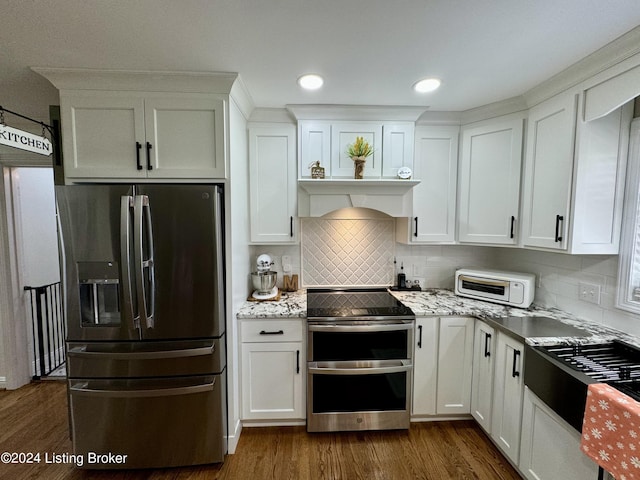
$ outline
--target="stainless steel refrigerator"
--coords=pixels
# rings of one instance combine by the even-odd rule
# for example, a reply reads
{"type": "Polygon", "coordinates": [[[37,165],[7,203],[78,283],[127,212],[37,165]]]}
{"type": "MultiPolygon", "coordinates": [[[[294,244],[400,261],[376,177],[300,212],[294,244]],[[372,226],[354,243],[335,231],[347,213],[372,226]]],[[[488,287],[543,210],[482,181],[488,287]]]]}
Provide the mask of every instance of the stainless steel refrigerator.
{"type": "Polygon", "coordinates": [[[75,454],[83,455],[83,468],[142,468],[178,466],[222,462],[226,451],[227,424],[225,322],[224,234],[222,185],[118,185],[77,185],[56,187],[65,311],[68,329],[67,346],[70,427],[75,454]]]}

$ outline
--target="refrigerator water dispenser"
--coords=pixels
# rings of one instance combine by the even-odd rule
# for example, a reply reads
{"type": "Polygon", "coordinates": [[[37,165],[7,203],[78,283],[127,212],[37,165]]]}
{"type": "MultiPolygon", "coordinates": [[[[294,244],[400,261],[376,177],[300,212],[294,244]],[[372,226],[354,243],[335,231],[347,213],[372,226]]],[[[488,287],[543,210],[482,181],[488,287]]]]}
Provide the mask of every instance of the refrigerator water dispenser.
{"type": "Polygon", "coordinates": [[[77,262],[78,273],[81,319],[82,327],[119,324],[121,320],[120,309],[119,278],[119,271],[117,262],[77,262]]]}

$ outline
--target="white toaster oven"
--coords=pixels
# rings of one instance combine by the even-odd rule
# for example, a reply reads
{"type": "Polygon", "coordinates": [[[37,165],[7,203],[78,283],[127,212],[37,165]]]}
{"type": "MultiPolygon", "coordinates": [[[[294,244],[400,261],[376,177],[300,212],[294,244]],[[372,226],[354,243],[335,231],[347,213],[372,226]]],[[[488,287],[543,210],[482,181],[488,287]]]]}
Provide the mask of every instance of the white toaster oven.
{"type": "Polygon", "coordinates": [[[506,271],[479,269],[458,269],[455,275],[455,294],[461,296],[503,304],[527,309],[533,301],[535,292],[535,274],[519,273],[506,271]]]}

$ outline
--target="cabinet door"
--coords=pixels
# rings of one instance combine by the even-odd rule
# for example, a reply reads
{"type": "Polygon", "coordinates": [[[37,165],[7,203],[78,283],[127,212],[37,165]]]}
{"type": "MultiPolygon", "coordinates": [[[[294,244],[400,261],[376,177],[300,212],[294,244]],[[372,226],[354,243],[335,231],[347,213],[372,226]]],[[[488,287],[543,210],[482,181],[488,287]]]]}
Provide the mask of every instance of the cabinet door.
{"type": "Polygon", "coordinates": [[[326,123],[309,121],[299,121],[300,141],[300,157],[299,174],[300,178],[311,178],[311,165],[318,161],[325,170],[325,178],[331,177],[331,127],[330,123],[326,123]]]}
{"type": "Polygon", "coordinates": [[[455,239],[456,187],[457,181],[458,127],[440,126],[420,126],[415,129],[415,148],[414,177],[422,181],[412,189],[414,217],[407,223],[408,219],[398,219],[399,229],[404,222],[404,229],[411,243],[452,243],[455,239]]]}
{"type": "Polygon", "coordinates": [[[572,94],[555,97],[531,109],[529,113],[527,144],[525,163],[525,189],[523,215],[523,244],[528,246],[566,249],[572,184],[577,96],[572,94]]]}
{"type": "Polygon", "coordinates": [[[102,93],[88,93],[61,96],[61,111],[65,175],[70,178],[129,178],[146,177],[146,171],[142,167],[144,138],[144,103],[141,97],[102,93]],[[140,162],[136,161],[140,154],[140,162]]]}
{"type": "Polygon", "coordinates": [[[432,317],[416,318],[416,326],[413,376],[414,374],[412,416],[429,415],[435,415],[436,411],[436,398],[438,351],[438,318],[432,317]]]}
{"type": "Polygon", "coordinates": [[[202,179],[225,178],[224,133],[224,101],[208,98],[162,97],[164,98],[146,98],[145,106],[146,142],[144,148],[145,163],[149,178],[187,178],[202,179]]]}
{"type": "Polygon", "coordinates": [[[521,446],[522,450],[519,463],[519,469],[528,480],[580,480],[597,478],[597,465],[580,451],[580,434],[571,427],[525,387],[524,392],[522,434],[521,446]]]}
{"type": "Polygon", "coordinates": [[[496,348],[495,382],[494,386],[491,435],[503,452],[517,465],[518,460],[520,440],[523,385],[523,371],[522,373],[524,347],[522,343],[499,332],[496,348]]]}
{"type": "Polygon", "coordinates": [[[440,322],[438,364],[437,397],[437,414],[470,414],[470,407],[474,325],[474,319],[463,317],[441,317],[440,322]]]}
{"type": "Polygon", "coordinates": [[[364,171],[364,177],[368,177],[379,178],[382,173],[382,125],[379,123],[345,123],[335,122],[331,128],[331,176],[334,178],[354,178],[354,162],[346,153],[348,146],[356,141],[356,137],[361,137],[373,147],[374,153],[366,159],[364,171]]]}
{"type": "Polygon", "coordinates": [[[242,376],[242,407],[243,419],[254,419],[258,420],[273,419],[305,419],[303,380],[305,375],[304,364],[304,353],[300,342],[282,343],[242,343],[242,363],[241,368],[242,376]]]}
{"type": "Polygon", "coordinates": [[[516,244],[516,223],[519,211],[520,177],[522,158],[522,143],[523,117],[519,115],[510,115],[470,128],[464,128],[462,132],[462,145],[460,173],[459,240],[465,242],[500,244],[516,244]]]}
{"type": "Polygon", "coordinates": [[[404,166],[413,169],[414,149],[414,132],[415,128],[414,123],[397,123],[393,124],[383,124],[382,159],[383,159],[382,168],[382,177],[387,178],[397,178],[398,169],[404,166]]]}
{"type": "Polygon", "coordinates": [[[494,329],[482,321],[476,320],[474,339],[473,373],[471,401],[471,413],[480,425],[487,433],[491,433],[491,414],[493,397],[495,347],[496,338],[494,329]]]}
{"type": "Polygon", "coordinates": [[[298,229],[296,220],[297,190],[295,128],[292,124],[266,127],[253,127],[249,128],[250,182],[250,225],[252,242],[270,244],[296,242],[298,229]]]}

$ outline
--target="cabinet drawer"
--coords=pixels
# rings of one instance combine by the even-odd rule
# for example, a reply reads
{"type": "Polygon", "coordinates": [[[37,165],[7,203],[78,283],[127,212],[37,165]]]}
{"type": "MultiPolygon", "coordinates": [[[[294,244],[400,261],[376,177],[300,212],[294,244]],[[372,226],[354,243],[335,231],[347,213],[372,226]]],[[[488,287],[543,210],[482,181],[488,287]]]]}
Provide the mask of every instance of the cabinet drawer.
{"type": "Polygon", "coordinates": [[[250,321],[242,321],[241,328],[241,340],[243,343],[250,342],[274,342],[303,341],[303,332],[304,320],[268,320],[250,321]]]}

